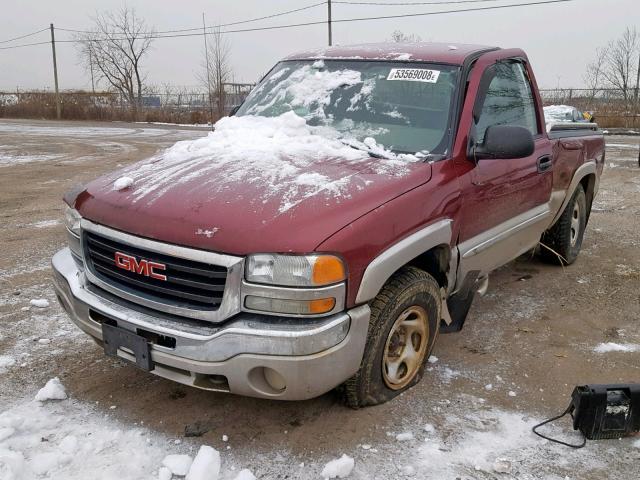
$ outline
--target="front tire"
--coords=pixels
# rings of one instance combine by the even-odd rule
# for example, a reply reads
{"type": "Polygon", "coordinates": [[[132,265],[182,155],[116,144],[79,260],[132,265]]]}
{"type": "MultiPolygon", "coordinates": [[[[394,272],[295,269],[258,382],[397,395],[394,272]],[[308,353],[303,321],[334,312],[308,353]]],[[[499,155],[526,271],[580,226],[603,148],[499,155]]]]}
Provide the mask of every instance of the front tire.
{"type": "Polygon", "coordinates": [[[561,263],[569,265],[575,262],[580,251],[587,222],[587,205],[585,192],[581,184],[579,184],[571,199],[557,222],[548,231],[544,233],[541,240],[542,246],[540,252],[542,257],[551,263],[561,263]]]}
{"type": "Polygon", "coordinates": [[[436,339],[441,311],[441,303],[438,284],[433,277],[424,271],[414,267],[404,267],[391,278],[371,303],[371,316],[366,345],[359,371],[342,386],[346,404],[355,408],[385,403],[418,383],[423,375],[425,366],[436,339]]]}

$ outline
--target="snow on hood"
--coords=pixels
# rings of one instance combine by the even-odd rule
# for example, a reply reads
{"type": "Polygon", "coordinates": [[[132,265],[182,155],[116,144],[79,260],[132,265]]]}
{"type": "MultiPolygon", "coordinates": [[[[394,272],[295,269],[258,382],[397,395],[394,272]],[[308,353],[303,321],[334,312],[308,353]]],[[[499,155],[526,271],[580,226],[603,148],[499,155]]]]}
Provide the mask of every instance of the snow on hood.
{"type": "Polygon", "coordinates": [[[293,112],[273,118],[250,116],[224,118],[217,123],[215,131],[201,139],[180,142],[152,158],[90,182],[84,189],[69,194],[66,199],[84,217],[94,222],[136,235],[169,243],[239,255],[257,251],[311,251],[325,239],[354,220],[409,190],[429,181],[432,166],[413,155],[395,155],[368,137],[360,142],[352,139],[339,141],[337,131],[327,127],[312,127],[293,112]],[[116,183],[124,189],[114,189],[116,183]]]}
{"type": "Polygon", "coordinates": [[[121,193],[129,196],[134,203],[141,202],[152,203],[181,184],[187,184],[211,196],[235,188],[239,184],[247,184],[260,190],[263,202],[279,199],[279,213],[283,213],[307,197],[318,195],[333,197],[343,195],[358,169],[358,163],[382,175],[401,176],[408,172],[407,164],[421,159],[415,155],[394,154],[368,137],[363,142],[349,140],[347,145],[338,139],[338,132],[328,127],[310,127],[302,117],[291,111],[276,117],[244,116],[223,118],[216,123],[215,130],[206,137],[195,140],[181,141],[150,160],[139,163],[104,178],[102,189],[109,190],[127,184],[121,193]],[[328,176],[325,167],[333,163],[352,164],[353,168],[343,169],[344,176],[328,176]],[[377,158],[372,163],[370,153],[389,158],[377,158]]]}

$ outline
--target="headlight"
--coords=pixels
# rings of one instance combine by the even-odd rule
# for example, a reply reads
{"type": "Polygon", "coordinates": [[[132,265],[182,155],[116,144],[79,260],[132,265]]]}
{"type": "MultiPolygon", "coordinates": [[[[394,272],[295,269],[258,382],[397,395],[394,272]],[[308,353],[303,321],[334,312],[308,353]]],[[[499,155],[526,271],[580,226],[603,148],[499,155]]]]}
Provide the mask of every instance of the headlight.
{"type": "Polygon", "coordinates": [[[281,286],[304,287],[311,287],[329,285],[343,281],[346,277],[346,271],[343,261],[334,255],[315,254],[311,255],[289,255],[267,254],[256,254],[248,257],[245,270],[246,281],[281,286]]]}
{"type": "Polygon", "coordinates": [[[67,206],[65,210],[65,224],[68,230],[77,236],[80,236],[80,225],[81,217],[79,213],[74,209],[68,206],[67,206]]]}

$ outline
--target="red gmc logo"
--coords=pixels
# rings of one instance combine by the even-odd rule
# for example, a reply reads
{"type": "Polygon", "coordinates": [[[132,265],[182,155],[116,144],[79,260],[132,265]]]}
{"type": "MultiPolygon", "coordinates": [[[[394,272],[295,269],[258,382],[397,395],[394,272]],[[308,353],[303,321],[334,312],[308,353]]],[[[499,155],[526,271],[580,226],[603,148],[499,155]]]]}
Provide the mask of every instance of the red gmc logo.
{"type": "Polygon", "coordinates": [[[166,265],[159,263],[143,259],[138,260],[133,256],[119,252],[115,252],[115,265],[119,268],[135,273],[159,280],[165,281],[168,279],[165,275],[158,273],[154,270],[166,270],[166,265]]]}

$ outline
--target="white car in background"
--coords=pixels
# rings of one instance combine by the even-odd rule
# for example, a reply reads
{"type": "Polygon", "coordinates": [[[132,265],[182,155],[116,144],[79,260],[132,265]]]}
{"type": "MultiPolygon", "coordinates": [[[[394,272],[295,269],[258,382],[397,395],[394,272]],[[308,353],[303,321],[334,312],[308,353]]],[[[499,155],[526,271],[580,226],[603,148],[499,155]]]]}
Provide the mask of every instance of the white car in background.
{"type": "Polygon", "coordinates": [[[579,124],[581,125],[575,125],[575,128],[581,129],[585,127],[596,129],[595,116],[590,112],[582,112],[575,107],[563,105],[552,105],[543,107],[545,119],[548,132],[552,131],[557,124],[564,124],[555,128],[567,129],[567,123],[579,124]]]}
{"type": "Polygon", "coordinates": [[[575,107],[563,105],[552,105],[544,107],[544,114],[547,123],[558,122],[586,122],[588,123],[593,122],[593,117],[591,113],[587,112],[582,112],[575,107]]]}

